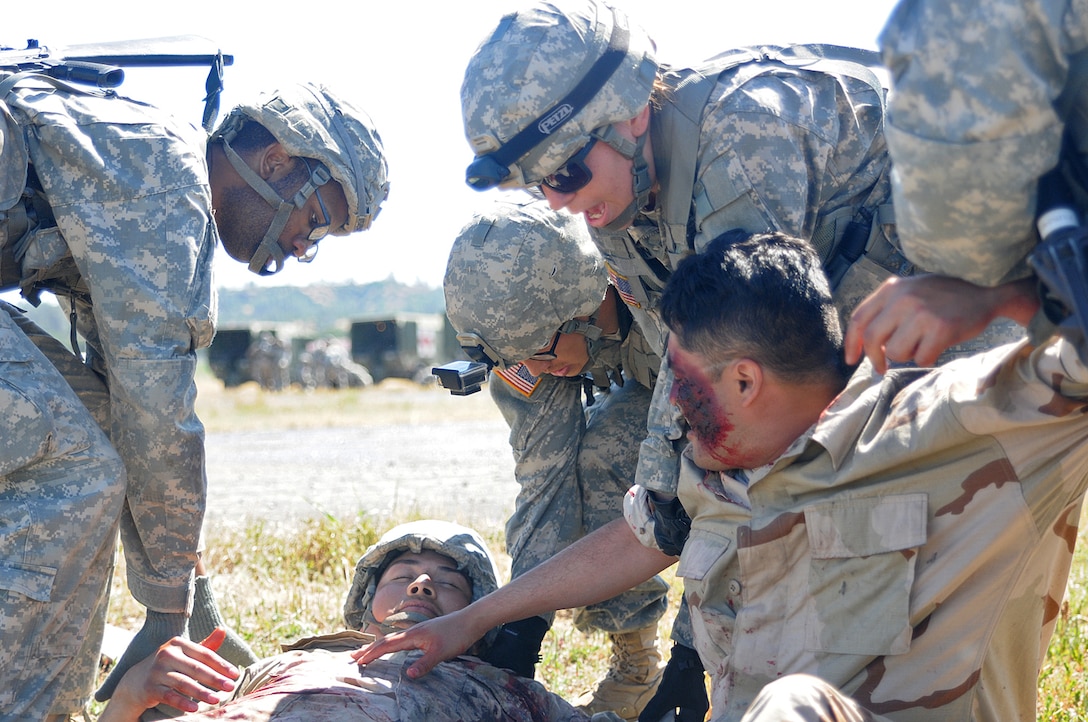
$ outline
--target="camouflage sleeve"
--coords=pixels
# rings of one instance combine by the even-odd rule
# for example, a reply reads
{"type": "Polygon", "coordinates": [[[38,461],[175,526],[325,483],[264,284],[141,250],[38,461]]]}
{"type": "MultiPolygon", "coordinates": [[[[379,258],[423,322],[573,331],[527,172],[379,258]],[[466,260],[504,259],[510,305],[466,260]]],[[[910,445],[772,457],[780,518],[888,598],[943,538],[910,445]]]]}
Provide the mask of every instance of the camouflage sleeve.
{"type": "Polygon", "coordinates": [[[886,138],[894,161],[893,188],[898,228],[906,256],[926,269],[989,286],[1027,274],[1021,263],[1035,241],[1032,225],[1037,179],[1057,163],[1063,126],[1052,105],[1065,80],[1068,60],[1064,55],[1085,47],[1088,17],[1065,0],[999,0],[983,3],[961,0],[922,0],[899,4],[879,38],[883,54],[893,79],[886,138]],[[1066,38],[1062,24],[1073,35],[1066,38]]]}
{"type": "Polygon", "coordinates": [[[100,356],[107,372],[111,401],[111,439],[125,463],[129,483],[122,533],[132,596],[151,609],[164,612],[185,612],[205,502],[203,428],[194,412],[196,349],[210,344],[215,316],[210,264],[217,238],[211,216],[203,140],[194,129],[176,125],[143,106],[122,101],[73,97],[61,108],[55,96],[33,107],[42,116],[31,130],[30,153],[63,235],[91,299],[93,318],[80,320],[101,347],[89,350],[100,356]]]}
{"type": "Polygon", "coordinates": [[[512,558],[511,575],[517,576],[543,561],[582,536],[582,496],[577,473],[577,458],[586,426],[582,397],[581,377],[571,379],[545,375],[538,378],[530,394],[512,385],[493,373],[489,385],[492,396],[510,428],[510,442],[515,463],[515,476],[520,488],[514,513],[508,521],[506,530],[507,550],[512,558]]]}
{"type": "Polygon", "coordinates": [[[647,436],[640,446],[638,465],[636,471],[635,484],[651,491],[673,496],[677,494],[681,450],[684,442],[685,425],[678,409],[669,399],[673,378],[666,356],[662,361],[648,412],[647,425],[647,436]]]}
{"type": "Polygon", "coordinates": [[[717,236],[736,227],[754,233],[773,229],[806,239],[812,237],[820,214],[832,209],[854,205],[864,199],[882,171],[886,161],[885,148],[880,132],[882,117],[881,98],[863,81],[784,69],[742,82],[724,75],[703,113],[698,154],[697,181],[693,190],[696,228],[695,251],[700,251],[717,236]]]}

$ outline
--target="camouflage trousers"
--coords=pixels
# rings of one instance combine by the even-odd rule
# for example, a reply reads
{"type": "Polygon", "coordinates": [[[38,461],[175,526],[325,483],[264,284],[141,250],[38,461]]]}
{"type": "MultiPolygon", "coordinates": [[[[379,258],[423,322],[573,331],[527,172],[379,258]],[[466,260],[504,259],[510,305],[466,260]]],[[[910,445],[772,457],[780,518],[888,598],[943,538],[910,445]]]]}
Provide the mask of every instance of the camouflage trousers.
{"type": "MultiPolygon", "coordinates": [[[[577,457],[577,473],[560,484],[551,483],[539,488],[522,487],[518,496],[517,509],[506,525],[507,547],[514,549],[512,571],[513,577],[523,573],[589,533],[622,516],[622,499],[633,482],[640,443],[646,432],[646,418],[651,392],[641,385],[629,380],[623,387],[613,385],[610,393],[598,394],[597,402],[586,410],[587,418],[577,457]]],[[[666,611],[668,585],[658,575],[630,590],[608,600],[575,611],[575,624],[582,631],[593,629],[609,632],[628,632],[654,625],[666,611]]]]}
{"type": "Polygon", "coordinates": [[[0,680],[0,721],[42,719],[48,715],[78,713],[89,697],[97,668],[120,515],[124,500],[126,479],[121,460],[94,419],[58,371],[18,327],[12,316],[20,313],[6,304],[0,304],[0,410],[9,425],[0,444],[0,680]]]}

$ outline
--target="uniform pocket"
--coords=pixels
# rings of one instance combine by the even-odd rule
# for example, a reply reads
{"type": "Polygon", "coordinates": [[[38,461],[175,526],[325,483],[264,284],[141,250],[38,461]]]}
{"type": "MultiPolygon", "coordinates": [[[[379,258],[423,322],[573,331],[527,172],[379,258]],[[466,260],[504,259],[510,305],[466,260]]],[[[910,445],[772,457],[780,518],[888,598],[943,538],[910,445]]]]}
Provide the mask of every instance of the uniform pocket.
{"type": "MultiPolygon", "coordinates": [[[[49,602],[57,570],[48,567],[0,560],[0,590],[17,593],[39,602],[49,602]]],[[[8,529],[1,530],[6,538],[8,529]]]]}
{"type": "Polygon", "coordinates": [[[912,631],[909,613],[910,594],[914,579],[918,548],[924,544],[927,536],[928,498],[924,493],[844,500],[806,507],[804,511],[811,561],[808,584],[812,602],[806,626],[806,650],[832,653],[868,655],[902,654],[909,650],[912,631]]]}

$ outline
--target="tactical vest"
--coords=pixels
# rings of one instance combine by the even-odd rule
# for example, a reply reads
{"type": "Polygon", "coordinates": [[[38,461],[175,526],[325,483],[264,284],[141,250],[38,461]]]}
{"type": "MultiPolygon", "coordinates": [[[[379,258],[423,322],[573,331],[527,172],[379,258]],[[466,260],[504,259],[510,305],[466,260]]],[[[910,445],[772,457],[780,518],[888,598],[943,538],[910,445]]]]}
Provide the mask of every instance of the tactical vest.
{"type": "Polygon", "coordinates": [[[640,325],[635,323],[631,310],[624,303],[617,303],[618,336],[622,343],[608,343],[608,339],[604,337],[599,341],[589,343],[590,365],[583,373],[599,388],[607,389],[612,382],[621,387],[628,380],[632,379],[649,390],[653,389],[660,369],[661,358],[650,345],[640,325]]]}
{"type": "MultiPolygon", "coordinates": [[[[876,52],[830,45],[801,45],[784,48],[769,46],[744,48],[714,57],[696,69],[666,70],[664,79],[670,88],[669,101],[651,114],[652,137],[670,145],[667,154],[654,153],[657,161],[666,156],[665,163],[658,163],[656,171],[663,193],[657,197],[655,210],[640,215],[627,231],[620,233],[597,232],[596,239],[608,261],[610,276],[627,303],[653,313],[672,270],[684,257],[694,252],[695,216],[704,216],[713,208],[706,191],[695,179],[703,111],[715,86],[725,74],[731,74],[730,84],[737,87],[759,76],[786,67],[855,78],[870,86],[883,106],[885,90],[871,67],[880,63],[876,52]]],[[[845,207],[823,217],[810,238],[836,290],[853,265],[865,255],[879,268],[860,285],[870,290],[876,276],[906,275],[914,270],[885,232],[895,223],[890,194],[875,193],[858,207],[845,207]]],[[[753,206],[750,227],[767,225],[753,206]]],[[[887,189],[887,168],[872,190],[887,189]]],[[[739,218],[744,221],[745,209],[739,209],[739,218]]]]}

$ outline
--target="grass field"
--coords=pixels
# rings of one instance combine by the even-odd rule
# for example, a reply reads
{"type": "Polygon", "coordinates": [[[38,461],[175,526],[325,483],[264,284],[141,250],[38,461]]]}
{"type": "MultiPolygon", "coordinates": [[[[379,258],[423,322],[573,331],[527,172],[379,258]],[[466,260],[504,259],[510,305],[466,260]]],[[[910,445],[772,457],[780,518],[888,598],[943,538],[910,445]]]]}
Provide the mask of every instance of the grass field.
{"type": "MultiPolygon", "coordinates": [[[[209,527],[206,560],[224,619],[248,641],[258,655],[274,654],[280,642],[342,628],[341,607],[359,555],[388,527],[412,518],[380,519],[364,516],[341,518],[329,514],[288,526],[258,521],[243,527],[209,527]]],[[[226,391],[213,387],[201,392],[201,413],[212,434],[218,429],[236,429],[251,424],[265,428],[291,428],[300,424],[373,423],[376,418],[410,420],[448,407],[435,396],[438,392],[384,385],[378,388],[343,392],[332,397],[303,393],[259,394],[248,388],[226,391]]],[[[1065,722],[1088,720],[1088,547],[1082,530],[1073,571],[1039,687],[1038,720],[1065,722]]],[[[545,640],[537,676],[552,690],[570,699],[587,689],[607,667],[609,648],[604,635],[585,635],[573,629],[569,613],[561,613],[545,640]]],[[[136,631],[142,622],[142,609],[131,600],[124,585],[123,560],[119,559],[110,611],[111,623],[136,631]]],[[[480,529],[499,559],[501,573],[508,575],[509,559],[504,555],[503,530],[498,527],[480,529]]],[[[460,405],[457,412],[469,415],[494,413],[486,394],[478,394],[473,406],[460,405]]],[[[661,623],[661,638],[667,639],[671,615],[678,603],[681,584],[673,582],[669,613],[661,623]]],[[[97,705],[91,709],[92,719],[101,707],[97,705]]]]}

